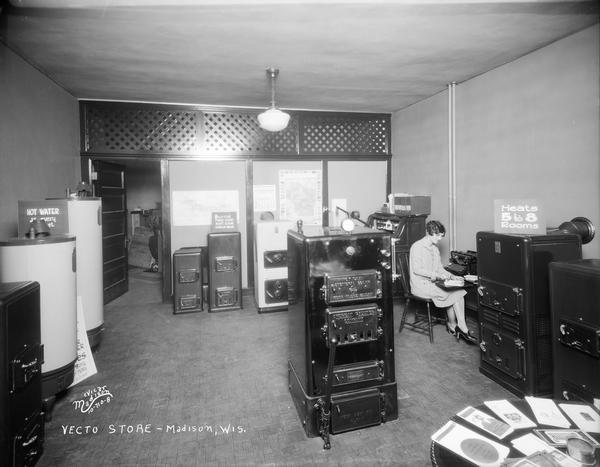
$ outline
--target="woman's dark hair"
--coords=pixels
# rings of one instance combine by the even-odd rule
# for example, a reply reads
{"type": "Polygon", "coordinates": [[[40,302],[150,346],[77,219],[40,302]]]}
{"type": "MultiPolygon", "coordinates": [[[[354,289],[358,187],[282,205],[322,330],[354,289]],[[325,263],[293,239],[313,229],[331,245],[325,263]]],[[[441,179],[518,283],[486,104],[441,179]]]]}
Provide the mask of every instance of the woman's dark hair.
{"type": "Polygon", "coordinates": [[[426,231],[428,235],[440,234],[445,235],[446,230],[443,224],[439,221],[435,220],[432,220],[426,223],[426,231]]]}

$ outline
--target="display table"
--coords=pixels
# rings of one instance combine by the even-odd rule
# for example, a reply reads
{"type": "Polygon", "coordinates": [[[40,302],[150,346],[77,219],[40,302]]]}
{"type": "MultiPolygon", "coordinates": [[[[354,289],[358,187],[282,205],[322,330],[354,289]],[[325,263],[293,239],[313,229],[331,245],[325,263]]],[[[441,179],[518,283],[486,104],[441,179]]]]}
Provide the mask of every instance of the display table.
{"type": "MultiPolygon", "coordinates": [[[[501,440],[495,439],[476,426],[468,422],[455,414],[450,420],[473,431],[510,449],[507,459],[521,458],[526,456],[512,446],[511,441],[533,431],[535,429],[559,429],[553,426],[539,424],[533,428],[517,429],[513,432],[501,440]]],[[[471,465],[471,463],[462,457],[432,440],[431,445],[431,461],[433,466],[458,466],[471,465]]],[[[537,421],[527,401],[523,399],[512,399],[508,401],[529,418],[533,421],[537,421]]],[[[596,412],[600,414],[600,411],[590,404],[561,400],[555,400],[556,403],[581,404],[579,405],[590,407],[596,412]]],[[[497,416],[484,403],[474,408],[493,416],[497,416]]],[[[596,433],[590,433],[588,434],[600,443],[600,434],[596,433]]],[[[576,425],[572,423],[571,428],[577,429],[576,425]]],[[[568,415],[566,418],[571,421],[568,415]]],[[[563,452],[566,449],[560,448],[563,452]]]]}

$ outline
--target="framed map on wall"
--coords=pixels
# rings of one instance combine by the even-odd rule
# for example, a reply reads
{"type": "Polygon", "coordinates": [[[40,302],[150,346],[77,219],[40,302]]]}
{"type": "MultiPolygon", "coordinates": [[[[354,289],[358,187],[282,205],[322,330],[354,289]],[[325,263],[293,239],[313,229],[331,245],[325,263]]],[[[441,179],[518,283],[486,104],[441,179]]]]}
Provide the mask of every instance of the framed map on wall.
{"type": "Polygon", "coordinates": [[[322,170],[279,170],[279,197],[280,219],[294,221],[302,220],[305,225],[322,225],[322,170]]]}

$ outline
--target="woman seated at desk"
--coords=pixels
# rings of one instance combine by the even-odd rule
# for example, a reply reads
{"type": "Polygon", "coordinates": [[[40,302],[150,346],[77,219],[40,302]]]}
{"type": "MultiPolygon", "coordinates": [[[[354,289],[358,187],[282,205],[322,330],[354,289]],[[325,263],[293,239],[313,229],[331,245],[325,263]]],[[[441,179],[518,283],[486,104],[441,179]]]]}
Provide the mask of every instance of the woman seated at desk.
{"type": "Polygon", "coordinates": [[[426,235],[411,246],[409,259],[410,269],[410,288],[413,295],[424,298],[432,299],[436,307],[446,308],[447,318],[447,331],[458,339],[462,338],[469,344],[476,344],[477,340],[470,332],[466,323],[464,298],[465,290],[461,288],[454,290],[443,290],[434,283],[437,280],[458,279],[444,269],[441,262],[439,250],[437,244],[445,235],[445,228],[441,222],[433,220],[426,223],[426,235]]]}

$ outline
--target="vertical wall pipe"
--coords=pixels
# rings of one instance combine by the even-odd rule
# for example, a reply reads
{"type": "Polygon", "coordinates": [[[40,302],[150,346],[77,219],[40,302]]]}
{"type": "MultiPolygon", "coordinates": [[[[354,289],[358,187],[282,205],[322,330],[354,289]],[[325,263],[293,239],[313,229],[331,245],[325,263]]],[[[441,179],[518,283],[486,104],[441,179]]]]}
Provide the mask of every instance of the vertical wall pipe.
{"type": "Polygon", "coordinates": [[[452,119],[452,84],[448,84],[448,155],[448,174],[447,172],[448,180],[448,223],[449,230],[448,234],[450,247],[452,242],[453,234],[450,227],[453,218],[452,187],[452,148],[453,133],[452,128],[453,124],[452,119]]]}
{"type": "Polygon", "coordinates": [[[455,128],[455,99],[456,83],[453,82],[448,85],[448,148],[448,195],[449,217],[449,246],[451,251],[456,250],[456,231],[457,227],[456,214],[456,165],[455,167],[456,157],[455,128]]]}

